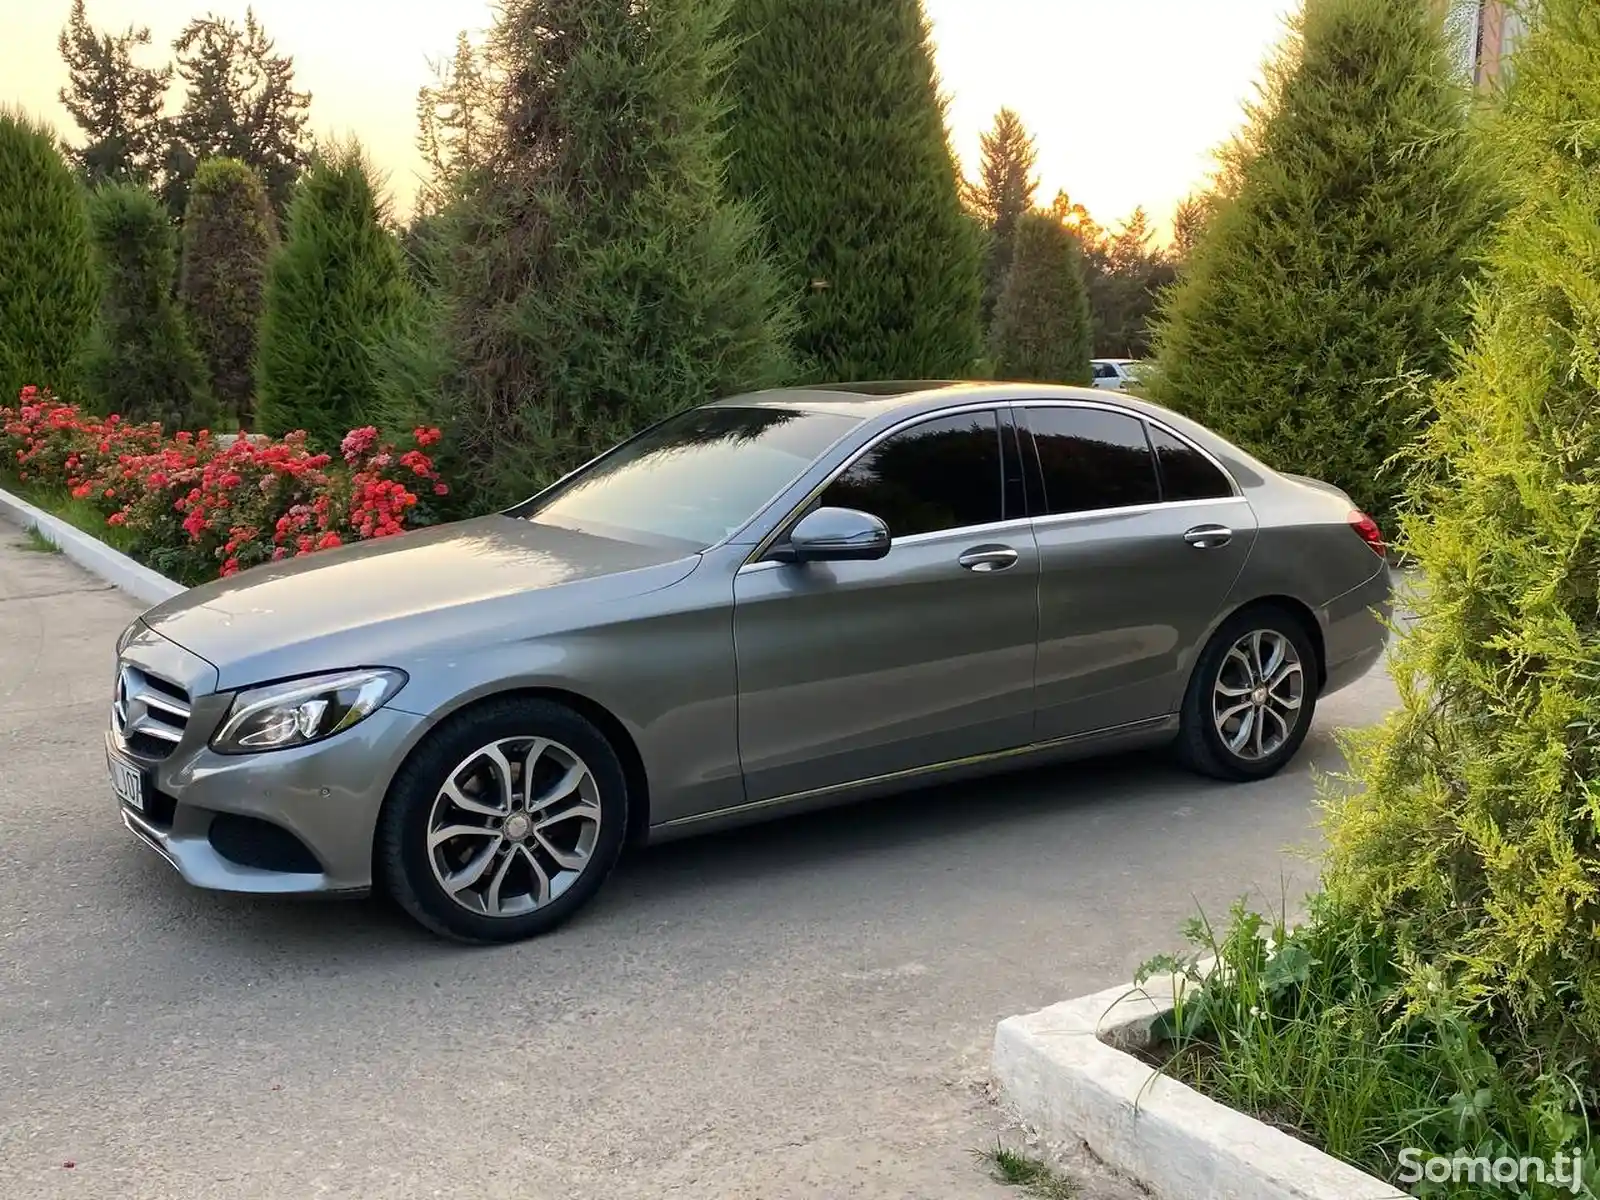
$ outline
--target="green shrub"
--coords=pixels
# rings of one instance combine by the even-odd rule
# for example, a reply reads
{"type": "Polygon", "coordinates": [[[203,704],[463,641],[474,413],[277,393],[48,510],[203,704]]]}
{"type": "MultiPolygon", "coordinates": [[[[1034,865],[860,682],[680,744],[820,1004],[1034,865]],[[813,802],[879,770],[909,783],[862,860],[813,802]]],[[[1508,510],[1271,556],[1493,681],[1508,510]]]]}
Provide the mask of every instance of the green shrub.
{"type": "Polygon", "coordinates": [[[1329,805],[1330,888],[1395,931],[1411,994],[1420,999],[1440,989],[1461,998],[1508,1046],[1595,1087],[1600,1077],[1592,1052],[1600,1037],[1600,705],[1600,354],[1600,10],[1588,0],[1546,0],[1519,53],[1504,107],[1493,119],[1486,145],[1513,190],[1514,207],[1493,247],[1457,378],[1435,394],[1436,417],[1411,455],[1417,511],[1404,522],[1404,543],[1425,581],[1394,668],[1403,706],[1382,728],[1356,739],[1354,763],[1365,791],[1329,805]]]}
{"type": "Polygon", "coordinates": [[[114,414],[131,421],[159,421],[167,432],[205,427],[214,415],[202,360],[194,346],[173,295],[176,271],[174,236],[164,207],[150,191],[136,185],[106,184],[91,194],[90,212],[96,255],[102,277],[100,312],[85,359],[83,372],[87,398],[99,414],[114,414]]]}
{"type": "Polygon", "coordinates": [[[222,410],[248,429],[252,418],[255,362],[267,263],[276,243],[276,225],[264,186],[254,169],[235,159],[212,159],[201,163],[192,182],[183,225],[183,251],[180,290],[190,330],[205,361],[214,396],[222,410]]]}
{"type": "Polygon", "coordinates": [[[948,143],[921,0],[734,0],[729,29],[741,42],[731,75],[729,184],[735,195],[760,204],[785,291],[801,301],[797,350],[805,376],[816,379],[942,378],[966,375],[981,349],[982,236],[963,212],[957,173],[948,143]]]}
{"type": "Polygon", "coordinates": [[[511,90],[492,136],[491,165],[468,194],[441,214],[444,257],[435,263],[444,347],[452,361],[445,375],[440,423],[449,431],[451,472],[472,506],[497,506],[521,498],[628,434],[678,409],[783,377],[787,321],[774,274],[762,256],[754,214],[723,196],[718,84],[728,50],[716,34],[724,5],[704,0],[657,0],[648,6],[596,5],[588,0],[514,0],[502,8],[488,47],[511,90]]]}
{"type": "Polygon", "coordinates": [[[1049,213],[1032,212],[1022,215],[1015,232],[1011,267],[997,303],[990,339],[990,356],[996,373],[1008,379],[1086,385],[1091,382],[1091,317],[1077,239],[1049,213]]]}
{"type": "Polygon", "coordinates": [[[388,398],[379,387],[378,350],[413,316],[415,305],[397,239],[383,227],[384,207],[362,152],[354,145],[334,148],[314,162],[297,186],[290,204],[284,241],[269,265],[257,356],[255,429],[275,436],[305,429],[311,446],[335,454],[346,431],[369,424],[395,430],[413,417],[403,398],[388,398]]]}
{"type": "Polygon", "coordinates": [[[1416,407],[1392,383],[1404,372],[1443,373],[1450,367],[1448,340],[1465,332],[1465,285],[1496,212],[1468,131],[1469,104],[1453,64],[1436,7],[1411,0],[1308,0],[1265,80],[1264,97],[1242,136],[1227,150],[1212,211],[1159,318],[1151,398],[1209,424],[1280,469],[1326,478],[1383,521],[1392,517],[1400,484],[1379,469],[1412,436],[1416,407]]]}
{"type": "Polygon", "coordinates": [[[31,385],[66,390],[75,382],[72,369],[93,324],[98,291],[84,194],[49,130],[16,111],[0,110],[0,403],[13,403],[22,387],[31,385]]]}

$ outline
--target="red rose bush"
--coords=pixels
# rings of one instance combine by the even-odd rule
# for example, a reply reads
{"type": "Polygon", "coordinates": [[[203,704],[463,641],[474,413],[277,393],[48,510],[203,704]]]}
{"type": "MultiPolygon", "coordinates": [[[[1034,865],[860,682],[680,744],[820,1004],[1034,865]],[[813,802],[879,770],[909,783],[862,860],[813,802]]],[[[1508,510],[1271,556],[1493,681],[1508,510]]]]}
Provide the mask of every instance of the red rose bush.
{"type": "Polygon", "coordinates": [[[133,553],[173,578],[188,582],[230,575],[259,563],[308,554],[356,540],[390,536],[437,521],[436,498],[449,494],[426,450],[441,437],[439,429],[419,426],[402,445],[383,441],[375,427],[352,430],[342,441],[339,458],[309,450],[302,432],[276,439],[246,434],[225,443],[204,430],[164,437],[158,424],[140,425],[90,415],[31,386],[22,390],[17,407],[0,407],[0,472],[38,489],[69,492],[130,536],[133,553]]]}

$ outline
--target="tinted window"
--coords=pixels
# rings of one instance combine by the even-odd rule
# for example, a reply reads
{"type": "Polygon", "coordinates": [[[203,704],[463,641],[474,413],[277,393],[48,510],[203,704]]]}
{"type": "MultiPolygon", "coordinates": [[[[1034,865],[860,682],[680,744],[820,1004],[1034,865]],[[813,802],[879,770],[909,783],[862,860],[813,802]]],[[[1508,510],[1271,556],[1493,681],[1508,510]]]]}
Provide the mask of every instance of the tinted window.
{"type": "Polygon", "coordinates": [[[896,538],[1001,521],[1002,481],[998,417],[992,410],[932,419],[889,437],[859,459],[824,491],[819,504],[862,510],[881,518],[896,538]]]}
{"type": "Polygon", "coordinates": [[[1145,436],[1143,422],[1129,416],[1097,409],[1040,407],[1027,410],[1027,421],[1033,432],[1044,484],[1046,512],[1060,514],[1156,503],[1160,498],[1154,461],[1145,436]]]}
{"type": "Polygon", "coordinates": [[[688,410],[635,437],[551,497],[512,511],[514,516],[611,537],[662,539],[704,549],[733,533],[804,471],[820,454],[859,421],[856,417],[769,408],[713,407],[688,410]]]}
{"type": "Polygon", "coordinates": [[[1149,429],[1149,435],[1157,456],[1164,500],[1173,501],[1227,498],[1234,492],[1228,480],[1200,451],[1162,429],[1152,425],[1149,429]]]}

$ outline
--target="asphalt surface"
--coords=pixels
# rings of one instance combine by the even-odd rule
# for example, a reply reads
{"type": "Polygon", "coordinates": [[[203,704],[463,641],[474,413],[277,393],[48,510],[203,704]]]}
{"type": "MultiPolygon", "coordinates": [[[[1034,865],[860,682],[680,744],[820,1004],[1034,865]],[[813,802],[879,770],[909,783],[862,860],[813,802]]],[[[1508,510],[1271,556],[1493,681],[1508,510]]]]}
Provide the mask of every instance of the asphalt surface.
{"type": "MultiPolygon", "coordinates": [[[[440,943],[380,902],[265,901],[195,893],[121,828],[108,788],[100,739],[107,716],[114,638],[138,607],[57,556],[26,550],[17,530],[0,524],[0,1045],[0,1196],[141,1198],[630,1197],[1007,1197],[973,1155],[1009,1131],[985,1093],[989,1047],[998,1019],[1123,981],[1152,953],[1182,948],[1177,929],[1201,905],[1218,916],[1239,893],[1297,902],[1313,875],[1294,849],[1316,842],[1312,770],[1339,766],[1333,730],[1379,718],[1394,695],[1382,670],[1323,704],[1305,754],[1279,779],[1243,788],[1202,783],[1152,758],[1046,770],[897,798],[643,852],[622,866],[596,904],[562,932],[530,944],[484,951],[440,943]]],[[[1086,1178],[1087,1197],[1131,1195],[1117,1184],[1086,1178]]]]}

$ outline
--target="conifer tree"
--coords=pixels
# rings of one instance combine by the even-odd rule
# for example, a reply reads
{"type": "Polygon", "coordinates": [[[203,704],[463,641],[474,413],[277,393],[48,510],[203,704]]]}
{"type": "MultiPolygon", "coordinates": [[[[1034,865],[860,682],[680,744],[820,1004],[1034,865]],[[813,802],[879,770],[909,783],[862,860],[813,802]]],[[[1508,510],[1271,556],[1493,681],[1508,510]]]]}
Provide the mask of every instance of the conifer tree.
{"type": "Polygon", "coordinates": [[[759,205],[785,291],[801,301],[797,348],[804,373],[812,379],[957,378],[971,369],[981,346],[982,239],[962,210],[960,183],[947,135],[921,0],[734,0],[728,30],[739,42],[731,76],[729,181],[734,194],[759,205]]]}
{"type": "Polygon", "coordinates": [[[998,302],[990,338],[990,356],[997,375],[1007,379],[1085,385],[1091,382],[1091,317],[1077,240],[1062,224],[1047,212],[1024,213],[1016,228],[1014,257],[998,302]]]}
{"type": "Polygon", "coordinates": [[[414,317],[415,296],[407,278],[398,239],[384,227],[387,211],[361,148],[353,145],[331,147],[314,160],[295,190],[288,214],[284,242],[269,264],[257,355],[255,428],[274,436],[305,429],[311,446],[335,455],[346,432],[369,424],[393,430],[412,415],[380,387],[380,355],[387,342],[414,317]]]}
{"type": "Polygon", "coordinates": [[[719,32],[726,8],[719,0],[653,0],[647,5],[595,5],[589,0],[510,0],[501,10],[488,46],[505,83],[487,164],[471,194],[443,217],[444,264],[435,271],[446,361],[440,422],[451,432],[458,487],[477,508],[514,502],[613,443],[671,412],[784,377],[787,321],[776,278],[762,254],[755,214],[724,196],[721,80],[730,48],[719,32]]]}
{"type": "Polygon", "coordinates": [[[1380,520],[1389,520],[1396,502],[1396,481],[1380,467],[1415,434],[1415,410],[1394,385],[1404,371],[1435,375],[1450,369],[1448,340],[1465,332],[1465,288],[1494,215],[1493,194],[1477,171],[1468,131],[1469,101],[1460,84],[1437,7],[1410,0],[1309,0],[1272,65],[1247,129],[1225,154],[1215,204],[1158,324],[1157,370],[1147,384],[1152,398],[1205,422],[1280,469],[1317,476],[1342,487],[1380,520]]]}
{"type": "Polygon", "coordinates": [[[191,333],[205,361],[212,391],[221,411],[248,428],[252,420],[255,360],[267,265],[277,241],[276,225],[261,179],[249,166],[235,159],[212,159],[200,164],[193,183],[183,225],[180,292],[191,333]]]}
{"type": "Polygon", "coordinates": [[[96,256],[102,278],[100,310],[84,366],[86,396],[94,409],[133,421],[159,421],[168,433],[205,427],[214,416],[201,359],[189,335],[173,293],[176,271],[173,231],[162,203],[145,188],[126,184],[107,184],[96,190],[89,201],[96,256]]]}
{"type": "Polygon", "coordinates": [[[24,386],[50,387],[66,397],[75,381],[74,365],[93,324],[98,294],[84,191],[59,151],[54,134],[19,111],[0,109],[0,404],[12,404],[24,386]]]}

